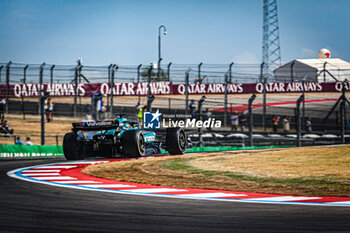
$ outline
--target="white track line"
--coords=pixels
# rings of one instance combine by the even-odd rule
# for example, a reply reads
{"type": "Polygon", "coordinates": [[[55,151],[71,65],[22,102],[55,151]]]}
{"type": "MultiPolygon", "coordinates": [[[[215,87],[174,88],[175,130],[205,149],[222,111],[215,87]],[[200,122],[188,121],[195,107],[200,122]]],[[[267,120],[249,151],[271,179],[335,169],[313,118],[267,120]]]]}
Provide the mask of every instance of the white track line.
{"type": "Polygon", "coordinates": [[[49,168],[47,169],[54,168],[62,168],[60,169],[64,168],[62,169],[68,169],[78,167],[76,166],[69,166],[55,165],[51,165],[53,166],[49,166],[37,167],[40,169],[49,168]]]}
{"type": "Polygon", "coordinates": [[[217,192],[219,193],[204,193],[190,194],[186,194],[180,195],[178,196],[187,197],[208,197],[212,198],[219,197],[233,197],[248,196],[245,194],[237,194],[223,193],[217,192]]]}
{"type": "Polygon", "coordinates": [[[72,181],[55,181],[58,183],[71,184],[75,184],[82,183],[80,184],[91,183],[100,183],[102,182],[90,181],[85,181],[87,180],[83,181],[76,180],[72,181]]]}
{"type": "MultiPolygon", "coordinates": [[[[93,184],[95,183],[103,185],[103,182],[98,182],[86,180],[79,180],[73,177],[65,176],[35,177],[25,176],[25,173],[30,172],[41,172],[40,169],[61,168],[75,168],[78,166],[60,166],[65,164],[63,163],[50,165],[26,167],[17,169],[7,172],[8,176],[22,180],[38,183],[43,183],[49,185],[85,190],[99,191],[126,194],[149,196],[160,195],[152,193],[183,192],[189,191],[191,190],[186,190],[171,188],[165,188],[123,189],[108,189],[88,187],[83,184],[93,184]],[[77,185],[68,185],[70,184],[79,184],[77,185]]],[[[203,199],[220,201],[243,202],[268,203],[279,204],[315,205],[326,206],[350,206],[350,201],[326,202],[323,203],[315,201],[305,202],[297,202],[302,201],[322,199],[322,197],[307,197],[289,196],[265,197],[249,198],[249,194],[245,197],[240,194],[221,193],[219,192],[215,194],[211,193],[206,193],[204,189],[202,193],[184,195],[186,194],[179,195],[173,194],[160,194],[167,197],[178,198],[198,198],[203,197],[203,199]],[[217,197],[225,197],[221,195],[241,195],[243,198],[214,198],[217,197]],[[211,199],[210,197],[215,197],[211,199]]],[[[62,170],[42,170],[42,172],[58,172],[62,170]]]]}
{"type": "Polygon", "coordinates": [[[120,188],[133,187],[137,187],[133,185],[116,184],[97,184],[95,185],[83,185],[85,186],[95,188],[120,188]]]}
{"type": "Polygon", "coordinates": [[[320,197],[305,197],[287,196],[281,196],[277,197],[264,197],[258,198],[246,199],[243,200],[247,201],[297,201],[317,199],[323,199],[320,197]]]}
{"type": "Polygon", "coordinates": [[[23,175],[31,177],[36,176],[49,176],[53,175],[55,176],[60,175],[62,174],[56,173],[27,173],[25,174],[21,174],[23,175]]]}
{"type": "Polygon", "coordinates": [[[338,202],[328,202],[331,204],[350,204],[350,201],[340,201],[338,202]]]}
{"type": "Polygon", "coordinates": [[[147,189],[147,188],[145,189],[137,189],[121,190],[122,191],[127,191],[141,193],[154,193],[171,192],[178,192],[189,191],[187,190],[180,189],[164,188],[151,188],[147,189]]]}
{"type": "Polygon", "coordinates": [[[60,176],[56,177],[52,176],[54,177],[35,177],[35,179],[44,180],[49,180],[47,181],[52,180],[74,180],[72,179],[76,180],[77,178],[65,176],[60,176]]]}
{"type": "Polygon", "coordinates": [[[59,172],[62,170],[36,170],[30,169],[32,170],[28,170],[22,171],[22,174],[29,173],[44,172],[59,172]]]}

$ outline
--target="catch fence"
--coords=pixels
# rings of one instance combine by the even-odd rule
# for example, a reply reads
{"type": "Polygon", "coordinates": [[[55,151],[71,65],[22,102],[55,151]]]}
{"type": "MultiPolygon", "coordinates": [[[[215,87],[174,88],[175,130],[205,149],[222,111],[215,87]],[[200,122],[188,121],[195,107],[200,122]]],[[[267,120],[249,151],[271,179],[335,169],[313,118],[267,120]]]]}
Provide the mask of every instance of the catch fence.
{"type": "MultiPolygon", "coordinates": [[[[36,64],[0,63],[0,97],[7,99],[5,111],[9,113],[22,113],[24,119],[26,114],[41,114],[41,100],[49,96],[53,96],[54,106],[53,115],[80,116],[84,118],[91,108],[91,95],[102,92],[104,104],[107,108],[101,118],[112,118],[116,112],[124,112],[131,120],[137,120],[137,113],[134,109],[138,102],[149,109],[160,109],[162,113],[175,113],[192,114],[188,104],[193,100],[196,106],[196,117],[205,116],[211,116],[222,121],[225,127],[220,131],[231,132],[231,117],[235,114],[242,114],[247,118],[242,133],[246,135],[249,143],[255,131],[267,132],[267,134],[274,134],[272,120],[275,115],[280,116],[277,134],[288,135],[283,130],[283,120],[285,116],[290,118],[290,133],[297,135],[298,121],[300,115],[300,134],[307,134],[305,125],[307,117],[311,117],[313,132],[319,136],[330,134],[344,137],[349,114],[349,102],[345,95],[350,89],[350,82],[309,82],[294,80],[296,82],[276,83],[271,76],[266,79],[261,74],[262,64],[176,64],[168,63],[156,68],[151,65],[117,65],[113,64],[102,66],[36,64]],[[252,102],[251,107],[252,121],[249,114],[249,100],[254,92],[257,96],[252,102]],[[202,105],[202,115],[198,111],[198,105],[202,96],[206,97],[202,105]],[[304,91],[304,101],[300,102],[300,109],[297,108],[297,100],[304,91]],[[116,90],[111,96],[111,86],[116,90]],[[151,102],[153,93],[155,97],[151,102]]],[[[303,72],[303,70],[294,70],[293,72],[303,72]]],[[[237,132],[241,129],[239,125],[237,132]]]]}

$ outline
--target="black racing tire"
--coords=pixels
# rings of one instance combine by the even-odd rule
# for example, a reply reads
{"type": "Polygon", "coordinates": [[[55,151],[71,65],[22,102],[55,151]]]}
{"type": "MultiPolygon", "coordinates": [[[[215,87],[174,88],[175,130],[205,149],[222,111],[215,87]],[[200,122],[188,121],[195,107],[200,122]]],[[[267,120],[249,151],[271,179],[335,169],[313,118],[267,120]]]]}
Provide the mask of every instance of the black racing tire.
{"type": "Polygon", "coordinates": [[[66,134],[65,135],[63,141],[63,149],[64,155],[67,160],[77,160],[84,159],[84,157],[85,157],[77,139],[77,137],[75,133],[71,132],[66,134]]]}
{"type": "Polygon", "coordinates": [[[187,146],[187,137],[185,132],[182,128],[176,127],[178,128],[167,128],[166,133],[166,147],[169,154],[174,155],[180,155],[185,153],[187,146]]]}
{"type": "Polygon", "coordinates": [[[122,138],[122,144],[123,152],[122,154],[127,157],[140,157],[145,155],[146,147],[145,140],[143,135],[141,131],[137,130],[128,130],[123,133],[122,138]]]}

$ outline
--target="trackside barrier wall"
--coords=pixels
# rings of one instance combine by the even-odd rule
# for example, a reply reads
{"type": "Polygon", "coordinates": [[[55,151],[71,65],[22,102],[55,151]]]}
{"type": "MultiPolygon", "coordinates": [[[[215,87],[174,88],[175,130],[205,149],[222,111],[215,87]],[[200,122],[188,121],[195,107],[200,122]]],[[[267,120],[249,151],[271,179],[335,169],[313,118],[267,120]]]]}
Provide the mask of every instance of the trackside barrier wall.
{"type": "MultiPolygon", "coordinates": [[[[217,147],[194,147],[190,149],[186,150],[186,153],[206,152],[213,152],[222,151],[241,150],[248,150],[263,149],[278,148],[282,148],[293,147],[289,145],[284,145],[286,146],[264,146],[258,147],[260,146],[244,147],[225,147],[221,146],[217,147]]],[[[162,150],[162,153],[166,153],[167,152],[162,150]]]]}
{"type": "MultiPolygon", "coordinates": [[[[30,157],[28,158],[38,157],[64,157],[62,146],[52,145],[31,145],[33,146],[25,145],[0,145],[0,158],[23,158],[30,157]]],[[[227,151],[234,150],[245,150],[262,149],[277,148],[281,148],[292,147],[290,146],[267,146],[265,147],[195,147],[187,150],[188,153],[203,152],[227,151]]],[[[162,153],[166,153],[166,151],[162,151],[162,153]]]]}
{"type": "Polygon", "coordinates": [[[63,150],[62,146],[52,145],[43,145],[45,146],[37,145],[0,145],[0,158],[20,158],[31,157],[29,158],[38,157],[60,157],[64,156],[63,154],[63,150]]]}

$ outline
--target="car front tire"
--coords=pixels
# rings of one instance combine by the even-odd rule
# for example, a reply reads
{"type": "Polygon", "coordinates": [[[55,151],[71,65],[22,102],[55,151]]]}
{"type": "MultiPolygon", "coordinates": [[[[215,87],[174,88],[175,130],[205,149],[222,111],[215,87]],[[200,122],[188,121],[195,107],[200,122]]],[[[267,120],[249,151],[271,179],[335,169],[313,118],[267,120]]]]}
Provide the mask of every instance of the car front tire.
{"type": "Polygon", "coordinates": [[[180,155],[185,153],[187,145],[187,137],[185,131],[181,128],[167,128],[166,133],[166,147],[169,154],[174,155],[180,155]]]}
{"type": "Polygon", "coordinates": [[[122,137],[122,141],[123,155],[127,157],[140,157],[145,155],[146,147],[145,140],[143,134],[138,130],[128,130],[123,133],[122,137]]]}
{"type": "Polygon", "coordinates": [[[72,132],[65,134],[63,141],[63,149],[64,155],[67,160],[75,160],[84,159],[84,155],[81,149],[80,148],[79,142],[78,142],[76,134],[72,132]]]}

